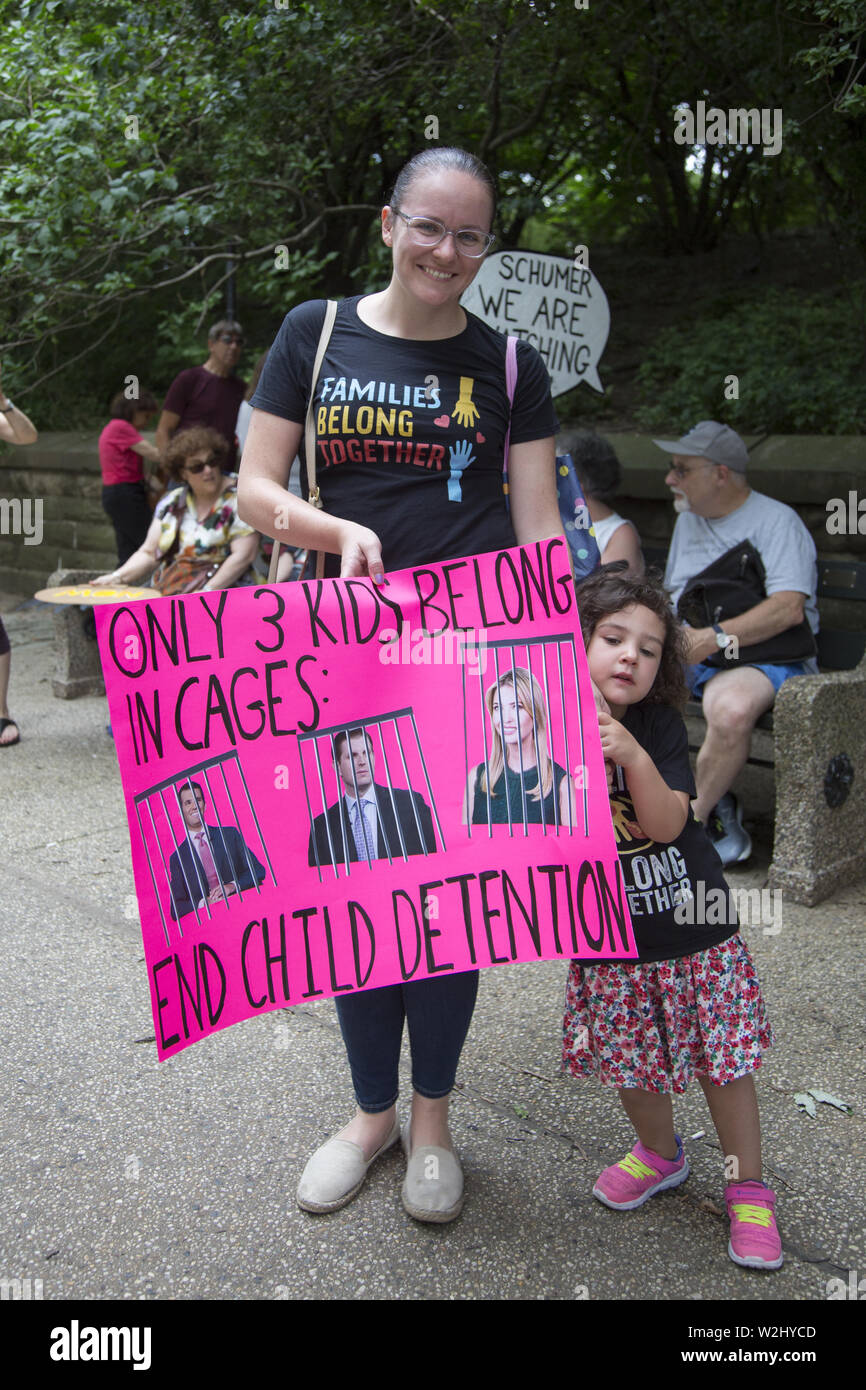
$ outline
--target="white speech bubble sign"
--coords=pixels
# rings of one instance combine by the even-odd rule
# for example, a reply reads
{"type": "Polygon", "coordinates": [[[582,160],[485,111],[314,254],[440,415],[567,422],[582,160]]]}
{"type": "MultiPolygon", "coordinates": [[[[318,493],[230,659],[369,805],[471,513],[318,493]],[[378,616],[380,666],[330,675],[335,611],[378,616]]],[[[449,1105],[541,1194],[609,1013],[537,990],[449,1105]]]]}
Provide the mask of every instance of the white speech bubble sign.
{"type": "Polygon", "coordinates": [[[589,266],[576,265],[570,258],[532,251],[510,250],[494,253],[485,260],[475,280],[461,298],[462,305],[498,331],[524,339],[536,347],[550,375],[552,396],[558,397],[583,382],[602,395],[604,390],[597,368],[609,335],[610,314],[607,296],[589,266]]]}

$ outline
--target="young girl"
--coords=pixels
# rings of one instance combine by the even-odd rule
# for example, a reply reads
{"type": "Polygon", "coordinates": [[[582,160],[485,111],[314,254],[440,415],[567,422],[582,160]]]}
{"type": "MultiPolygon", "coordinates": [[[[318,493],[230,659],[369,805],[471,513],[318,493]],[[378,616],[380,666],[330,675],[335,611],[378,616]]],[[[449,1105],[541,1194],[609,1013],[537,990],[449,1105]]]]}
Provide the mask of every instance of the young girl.
{"type": "Polygon", "coordinates": [[[739,932],[717,853],[689,805],[696,792],[689,764],[686,728],[678,709],[685,697],[678,625],[661,585],[628,575],[622,562],[599,571],[580,586],[580,609],[590,673],[611,709],[598,715],[619,854],[639,955],[637,963],[571,964],[564,1022],[563,1068],[575,1075],[598,1074],[604,1084],[615,1086],[639,1140],[629,1155],[600,1174],[592,1193],[608,1207],[630,1211],[655,1194],[684,1182],[690,1170],[680,1137],[674,1133],[671,1095],[683,1093],[695,1074],[703,1088],[724,1155],[731,1258],[741,1266],[778,1269],[783,1259],[774,1213],[775,1195],[761,1180],[760,1126],[752,1073],[773,1040],[752,960],[739,932]],[[725,906],[723,911],[696,912],[690,897],[725,906]]]}

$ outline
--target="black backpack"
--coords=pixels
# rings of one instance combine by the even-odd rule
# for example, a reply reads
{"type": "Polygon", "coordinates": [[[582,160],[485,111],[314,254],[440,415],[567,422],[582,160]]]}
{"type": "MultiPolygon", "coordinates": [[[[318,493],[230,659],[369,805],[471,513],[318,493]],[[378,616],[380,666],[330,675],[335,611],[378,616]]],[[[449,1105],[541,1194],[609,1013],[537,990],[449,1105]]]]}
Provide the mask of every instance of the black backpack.
{"type": "MultiPolygon", "coordinates": [[[[704,628],[742,614],[766,599],[764,566],[760,554],[750,541],[744,539],[687,582],[681,593],[677,605],[677,616],[694,628],[704,628]]],[[[803,661],[816,655],[817,647],[808,619],[804,616],[801,623],[757,644],[739,647],[736,657],[728,656],[724,649],[704,659],[707,665],[723,668],[756,663],[785,664],[803,661]]]]}

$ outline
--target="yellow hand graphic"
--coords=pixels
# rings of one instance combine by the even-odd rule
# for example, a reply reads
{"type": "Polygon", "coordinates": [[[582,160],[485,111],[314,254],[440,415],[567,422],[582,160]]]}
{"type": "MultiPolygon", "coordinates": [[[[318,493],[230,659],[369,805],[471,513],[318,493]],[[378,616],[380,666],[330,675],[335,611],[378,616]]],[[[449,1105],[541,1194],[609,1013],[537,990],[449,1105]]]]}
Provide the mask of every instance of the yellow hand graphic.
{"type": "Polygon", "coordinates": [[[634,809],[629,805],[611,797],[610,807],[617,844],[624,843],[628,844],[632,840],[643,839],[647,838],[639,824],[631,818],[634,809]]]}
{"type": "Polygon", "coordinates": [[[459,396],[452,412],[452,417],[465,427],[475,424],[479,418],[479,412],[471,398],[472,389],[474,384],[474,378],[466,377],[460,377],[459,396]]]}

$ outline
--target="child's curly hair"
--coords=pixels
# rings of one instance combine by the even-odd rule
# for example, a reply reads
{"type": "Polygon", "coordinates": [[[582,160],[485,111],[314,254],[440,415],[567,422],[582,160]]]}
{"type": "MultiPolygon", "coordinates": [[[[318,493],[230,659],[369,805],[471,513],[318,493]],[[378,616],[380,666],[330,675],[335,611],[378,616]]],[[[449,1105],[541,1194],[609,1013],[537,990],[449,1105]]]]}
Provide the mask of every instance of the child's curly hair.
{"type": "Polygon", "coordinates": [[[643,605],[661,619],[664,626],[664,643],[658,672],[654,684],[642,703],[668,705],[682,711],[689,697],[684,674],[684,651],[681,624],[674,613],[660,573],[651,569],[642,579],[627,573],[628,561],[621,560],[600,567],[577,587],[577,601],[584,641],[587,647],[597,625],[603,618],[634,605],[643,605]]]}

